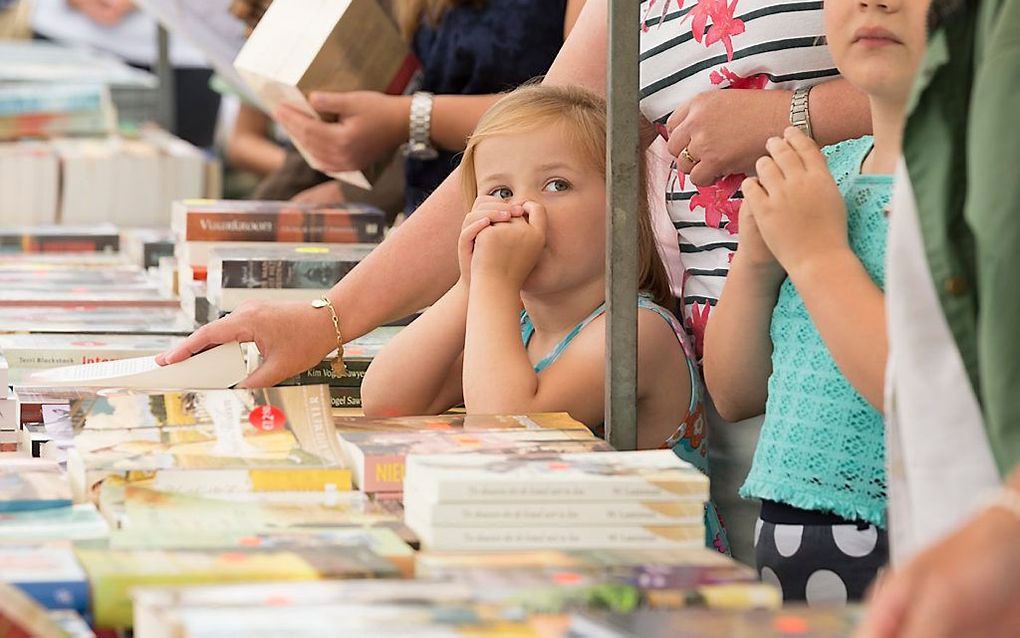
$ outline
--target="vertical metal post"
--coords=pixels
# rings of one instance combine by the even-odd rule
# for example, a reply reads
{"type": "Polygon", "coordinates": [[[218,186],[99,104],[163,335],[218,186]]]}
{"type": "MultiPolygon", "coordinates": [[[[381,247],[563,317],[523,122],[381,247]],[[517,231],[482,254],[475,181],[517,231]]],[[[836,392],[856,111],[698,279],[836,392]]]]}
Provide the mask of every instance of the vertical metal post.
{"type": "Polygon", "coordinates": [[[606,265],[607,339],[605,424],[607,440],[619,450],[636,449],[637,437],[636,384],[637,370],[638,205],[640,194],[639,88],[638,75],[640,3],[633,0],[609,0],[608,90],[607,190],[608,200],[606,265]]]}
{"type": "Polygon", "coordinates": [[[158,92],[158,121],[161,127],[168,131],[174,131],[176,119],[175,96],[176,92],[174,74],[169,52],[169,34],[161,23],[157,27],[157,35],[158,55],[154,71],[159,81],[158,92]]]}

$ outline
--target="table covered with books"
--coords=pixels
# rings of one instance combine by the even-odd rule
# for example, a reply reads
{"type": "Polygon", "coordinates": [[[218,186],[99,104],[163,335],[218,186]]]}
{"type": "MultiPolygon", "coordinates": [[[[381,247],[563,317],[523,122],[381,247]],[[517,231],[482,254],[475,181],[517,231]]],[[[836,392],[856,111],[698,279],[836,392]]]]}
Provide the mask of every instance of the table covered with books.
{"type": "Polygon", "coordinates": [[[839,636],[848,634],[856,612],[782,608],[779,590],[758,581],[755,571],[705,546],[704,508],[709,492],[708,478],[667,450],[619,452],[566,414],[368,418],[360,415],[360,381],[376,353],[402,328],[385,326],[345,346],[347,369],[338,376],[329,359],[271,389],[229,389],[261,362],[254,344],[224,344],[177,366],[159,367],[152,360],[202,323],[227,313],[244,299],[312,298],[345,274],[382,239],[375,211],[263,203],[241,211],[235,203],[178,203],[173,232],[157,233],[103,227],[21,227],[0,232],[0,381],[7,392],[0,405],[0,624],[6,635],[115,635],[131,628],[136,636],[315,635],[400,636],[506,635],[511,636],[839,636]],[[300,228],[342,217],[343,234],[309,235],[300,228]],[[279,242],[284,222],[297,226],[294,243],[279,242]]]}

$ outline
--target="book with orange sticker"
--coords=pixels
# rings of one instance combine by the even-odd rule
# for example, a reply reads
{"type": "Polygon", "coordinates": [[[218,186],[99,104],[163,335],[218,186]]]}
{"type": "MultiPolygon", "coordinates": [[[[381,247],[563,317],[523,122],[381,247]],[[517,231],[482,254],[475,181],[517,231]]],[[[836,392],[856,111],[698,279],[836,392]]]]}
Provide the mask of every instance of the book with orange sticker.
{"type": "Polygon", "coordinates": [[[142,393],[112,392],[72,403],[72,419],[75,429],[75,449],[69,454],[68,470],[77,495],[84,495],[99,481],[110,474],[152,477],[154,489],[187,492],[217,491],[221,492],[350,490],[351,473],[344,465],[329,413],[329,398],[324,385],[283,388],[142,393]]]}

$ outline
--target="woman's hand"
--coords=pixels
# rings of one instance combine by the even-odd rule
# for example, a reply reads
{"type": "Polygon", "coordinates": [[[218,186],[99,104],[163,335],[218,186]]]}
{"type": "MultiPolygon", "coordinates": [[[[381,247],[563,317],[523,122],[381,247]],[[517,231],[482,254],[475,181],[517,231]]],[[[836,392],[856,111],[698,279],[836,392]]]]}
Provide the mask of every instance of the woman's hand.
{"type": "Polygon", "coordinates": [[[157,356],[156,361],[161,365],[176,363],[216,345],[232,342],[255,342],[263,359],[263,364],[239,385],[243,387],[268,387],[306,370],[323,360],[330,351],[336,348],[336,334],[328,310],[313,308],[310,303],[290,302],[269,303],[248,301],[242,304],[228,316],[200,328],[174,349],[157,356]]]}
{"type": "Polygon", "coordinates": [[[477,197],[472,210],[465,218],[458,244],[458,254],[461,279],[464,283],[468,283],[470,279],[471,264],[477,236],[492,224],[509,222],[514,218],[521,218],[524,214],[524,207],[512,204],[502,199],[493,196],[483,195],[477,197]]]}
{"type": "Polygon", "coordinates": [[[314,161],[313,168],[328,173],[365,169],[408,140],[409,98],[405,96],[393,96],[371,91],[313,92],[309,101],[316,112],[337,115],[338,121],[331,123],[324,122],[285,104],[275,114],[275,118],[297,144],[311,155],[314,161]]]}
{"type": "Polygon", "coordinates": [[[527,216],[513,218],[507,223],[496,224],[483,230],[475,239],[475,248],[471,263],[472,274],[477,276],[492,277],[505,281],[519,290],[535,266],[545,246],[546,240],[546,213],[544,207],[537,203],[528,201],[522,205],[527,216]]]}
{"type": "Polygon", "coordinates": [[[755,161],[765,153],[765,140],[771,136],[780,135],[789,122],[789,108],[792,92],[775,90],[728,89],[703,92],[675,110],[665,125],[669,132],[668,149],[678,162],[678,169],[689,176],[696,186],[709,186],[728,174],[752,174],[755,161]],[[681,155],[685,147],[696,164],[681,155]]]}
{"type": "Polygon", "coordinates": [[[746,203],[765,243],[782,266],[792,276],[802,269],[816,263],[822,263],[842,251],[849,251],[845,205],[841,194],[827,167],[826,160],[814,142],[798,129],[789,127],[782,138],[769,138],[766,147],[770,155],[760,158],[756,164],[757,177],[745,180],[742,187],[746,203]]]}
{"type": "Polygon", "coordinates": [[[865,621],[857,634],[861,638],[948,638],[958,636],[979,636],[986,638],[1016,636],[1020,624],[1020,518],[1013,512],[995,508],[986,510],[959,531],[912,560],[902,568],[884,576],[876,587],[865,621]]]}
{"type": "Polygon", "coordinates": [[[329,205],[330,204],[341,204],[346,201],[341,187],[338,181],[334,180],[330,180],[321,184],[316,185],[302,191],[293,197],[292,201],[300,203],[329,205]]]}

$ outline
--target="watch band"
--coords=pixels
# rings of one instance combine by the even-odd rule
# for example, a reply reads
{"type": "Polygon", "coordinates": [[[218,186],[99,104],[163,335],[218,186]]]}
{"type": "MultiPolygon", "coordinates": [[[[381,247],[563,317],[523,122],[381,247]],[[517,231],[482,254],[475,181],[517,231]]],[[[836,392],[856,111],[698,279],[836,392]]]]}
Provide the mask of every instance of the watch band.
{"type": "Polygon", "coordinates": [[[809,110],[809,94],[812,87],[806,87],[795,90],[791,101],[789,119],[791,125],[799,129],[809,137],[814,139],[809,110]]]}
{"type": "Polygon", "coordinates": [[[405,148],[405,156],[416,159],[433,159],[439,155],[431,142],[431,118],[434,96],[431,92],[419,91],[414,93],[411,100],[409,122],[409,141],[405,148]]]}

